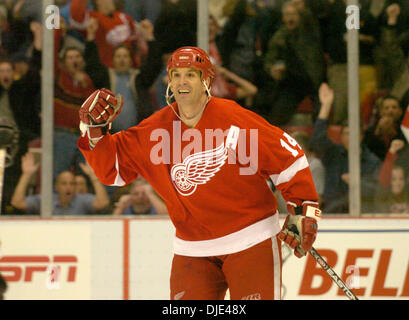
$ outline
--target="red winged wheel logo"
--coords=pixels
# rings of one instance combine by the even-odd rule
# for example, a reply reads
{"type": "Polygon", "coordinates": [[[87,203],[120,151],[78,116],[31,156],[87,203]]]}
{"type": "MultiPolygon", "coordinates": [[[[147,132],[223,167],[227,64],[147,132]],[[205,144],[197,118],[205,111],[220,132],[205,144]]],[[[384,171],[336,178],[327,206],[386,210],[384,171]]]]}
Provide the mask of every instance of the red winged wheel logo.
{"type": "Polygon", "coordinates": [[[184,196],[188,196],[194,193],[198,185],[207,183],[221,168],[225,164],[227,157],[227,150],[222,142],[219,147],[214,149],[196,153],[189,156],[184,159],[183,163],[176,164],[172,167],[171,172],[172,181],[178,192],[184,196]]]}

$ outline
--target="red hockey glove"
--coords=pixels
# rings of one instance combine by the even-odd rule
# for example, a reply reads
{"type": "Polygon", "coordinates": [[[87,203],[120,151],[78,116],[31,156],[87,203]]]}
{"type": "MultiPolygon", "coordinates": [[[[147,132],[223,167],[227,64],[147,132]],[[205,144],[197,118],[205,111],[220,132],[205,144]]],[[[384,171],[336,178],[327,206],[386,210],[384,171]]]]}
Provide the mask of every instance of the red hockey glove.
{"type": "Polygon", "coordinates": [[[82,133],[82,136],[88,135],[88,137],[93,144],[96,144],[110,128],[113,121],[119,114],[123,106],[123,100],[121,96],[115,97],[114,93],[113,93],[107,89],[101,89],[93,92],[82,105],[79,111],[80,123],[80,129],[82,133]]]}
{"type": "Polygon", "coordinates": [[[301,215],[289,214],[286,219],[282,231],[278,235],[279,239],[283,241],[293,249],[294,249],[294,254],[299,258],[304,257],[311,248],[316,238],[318,227],[317,223],[321,217],[321,210],[315,207],[311,206],[307,206],[305,212],[301,215]]]}

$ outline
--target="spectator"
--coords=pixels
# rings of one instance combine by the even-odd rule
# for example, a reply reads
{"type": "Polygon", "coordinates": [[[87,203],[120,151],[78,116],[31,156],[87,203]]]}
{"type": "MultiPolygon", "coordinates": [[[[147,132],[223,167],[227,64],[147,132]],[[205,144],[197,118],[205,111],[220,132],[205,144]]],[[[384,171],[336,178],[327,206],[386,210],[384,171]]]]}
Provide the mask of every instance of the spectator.
{"type": "Polygon", "coordinates": [[[378,113],[378,120],[374,125],[367,127],[369,128],[365,131],[363,143],[382,161],[383,161],[385,157],[392,140],[397,139],[404,139],[403,135],[400,129],[400,124],[403,112],[398,99],[392,96],[385,96],[380,103],[378,113]]]}
{"type": "MultiPolygon", "coordinates": [[[[392,140],[392,141],[382,166],[380,174],[380,180],[381,184],[385,189],[389,186],[391,179],[392,168],[396,165],[402,167],[405,171],[406,177],[407,175],[409,179],[409,145],[404,143],[406,141],[399,139],[392,140]]],[[[405,115],[401,124],[401,129],[405,138],[407,143],[409,140],[409,107],[405,110],[405,115]]]]}
{"type": "Polygon", "coordinates": [[[4,278],[1,274],[0,272],[0,300],[4,300],[5,299],[4,295],[7,290],[8,286],[7,283],[4,278]]]}
{"type": "Polygon", "coordinates": [[[390,185],[392,168],[394,167],[396,160],[398,156],[398,152],[403,149],[404,149],[405,145],[405,141],[400,139],[396,139],[391,142],[388,152],[387,152],[381,168],[379,176],[380,184],[385,188],[386,188],[390,185]]]}
{"type": "MultiPolygon", "coordinates": [[[[333,91],[325,83],[320,86],[319,95],[321,103],[321,107],[314,129],[311,143],[321,160],[325,168],[325,186],[323,199],[325,211],[329,213],[348,213],[349,207],[348,191],[349,179],[348,157],[349,139],[349,129],[347,125],[342,126],[341,136],[342,144],[337,144],[331,141],[327,135],[328,121],[334,97],[333,91]]],[[[372,212],[373,208],[374,195],[377,179],[379,173],[380,161],[364,144],[361,144],[361,191],[362,213],[368,213],[372,212]]],[[[360,139],[362,140],[362,134],[360,139]]]]}
{"type": "Polygon", "coordinates": [[[6,56],[9,50],[8,49],[8,42],[11,42],[12,36],[9,31],[8,28],[7,14],[7,9],[5,5],[1,4],[0,5],[0,53],[2,56],[6,56]]]}
{"type": "Polygon", "coordinates": [[[166,65],[171,53],[178,48],[184,46],[195,46],[197,42],[197,1],[185,0],[164,0],[159,15],[156,20],[154,26],[154,37],[160,45],[160,51],[162,66],[160,73],[155,80],[154,91],[157,109],[164,108],[167,104],[165,96],[167,85],[167,74],[166,65]]]}
{"type": "Polygon", "coordinates": [[[142,179],[138,179],[133,182],[129,194],[125,194],[120,197],[118,202],[115,204],[115,208],[112,215],[149,215],[153,214],[166,215],[168,214],[166,206],[164,202],[156,193],[151,186],[146,180],[142,179]]]}
{"type": "Polygon", "coordinates": [[[149,41],[149,54],[140,69],[136,69],[132,68],[132,55],[128,46],[124,44],[117,46],[113,52],[113,67],[109,68],[105,67],[100,60],[97,47],[94,41],[98,27],[98,21],[94,18],[90,18],[87,24],[87,33],[85,49],[85,54],[86,70],[95,84],[97,88],[108,88],[116,94],[121,94],[124,98],[125,102],[121,114],[117,119],[117,123],[112,126],[113,133],[121,130],[125,130],[134,125],[152,113],[152,103],[149,98],[148,90],[152,85],[156,78],[162,66],[161,62],[160,49],[158,43],[151,36],[152,41],[149,41]]]}
{"type": "Polygon", "coordinates": [[[99,57],[104,65],[108,67],[112,67],[112,54],[115,47],[120,44],[125,43],[131,48],[132,53],[132,57],[136,67],[140,66],[141,62],[146,56],[148,52],[147,40],[143,30],[152,28],[152,23],[146,19],[137,24],[130,16],[123,12],[116,10],[114,0],[99,0],[95,1],[95,6],[96,10],[86,10],[87,0],[73,0],[70,9],[72,19],[79,28],[84,32],[88,21],[91,17],[95,18],[98,22],[98,28],[96,32],[95,41],[98,48],[99,57]]]}
{"type": "Polygon", "coordinates": [[[4,58],[8,58],[17,53],[22,54],[26,54],[29,49],[32,42],[31,34],[29,26],[29,22],[34,18],[35,20],[35,15],[27,11],[25,7],[27,6],[24,0],[20,0],[13,3],[0,4],[0,54],[4,58]]]}
{"type": "Polygon", "coordinates": [[[75,194],[81,194],[92,193],[88,190],[90,190],[88,183],[88,180],[85,174],[80,173],[76,173],[78,174],[75,174],[75,194]]]}
{"type": "Polygon", "coordinates": [[[391,93],[401,99],[403,94],[409,87],[408,83],[409,72],[407,62],[407,57],[409,41],[407,40],[409,35],[409,6],[407,1],[391,1],[387,0],[385,4],[384,9],[378,19],[380,27],[380,35],[376,51],[375,59],[378,72],[379,88],[391,90],[391,93]]]}
{"type": "Polygon", "coordinates": [[[69,170],[78,163],[79,159],[83,159],[78,153],[73,138],[78,133],[79,119],[75,114],[90,92],[94,91],[94,84],[84,69],[84,61],[82,53],[78,48],[70,47],[64,50],[61,60],[61,67],[56,69],[54,99],[54,176],[65,170],[69,170]]]}
{"type": "Polygon", "coordinates": [[[302,131],[295,131],[291,135],[298,143],[300,145],[306,156],[309,164],[312,176],[314,181],[315,187],[319,197],[319,203],[322,204],[322,198],[324,193],[325,181],[325,169],[320,159],[316,155],[310,141],[311,139],[307,133],[302,131]]]}
{"type": "Polygon", "coordinates": [[[216,70],[216,75],[213,81],[211,89],[212,95],[224,98],[236,100],[237,101],[242,99],[246,100],[244,105],[248,106],[252,105],[252,98],[258,91],[257,87],[247,80],[224,68],[216,42],[216,36],[220,29],[215,18],[209,15],[209,55],[212,60],[216,70]]]}
{"type": "Polygon", "coordinates": [[[409,194],[407,186],[407,181],[404,169],[399,166],[394,166],[391,173],[391,178],[390,185],[386,188],[379,188],[376,199],[376,212],[383,213],[390,213],[394,214],[409,213],[409,194]]]}
{"type": "Polygon", "coordinates": [[[18,80],[24,77],[28,72],[30,68],[30,60],[26,55],[19,53],[17,53],[11,57],[11,60],[13,64],[14,70],[14,80],[18,80]]]}
{"type": "Polygon", "coordinates": [[[164,0],[162,3],[162,7],[154,25],[154,38],[162,45],[162,54],[168,54],[173,52],[177,48],[184,46],[192,46],[196,45],[197,21],[197,5],[196,1],[186,0],[164,0]]]}
{"type": "Polygon", "coordinates": [[[154,24],[159,14],[162,7],[162,0],[150,1],[152,0],[122,0],[122,10],[128,14],[136,21],[141,21],[147,19],[153,24],[154,24]]]}
{"type": "Polygon", "coordinates": [[[36,66],[40,65],[41,57],[34,51],[26,75],[15,80],[13,64],[8,60],[4,60],[0,61],[0,114],[3,124],[7,123],[9,128],[13,128],[12,132],[18,132],[19,136],[17,144],[10,145],[10,151],[6,169],[4,175],[4,182],[1,207],[1,213],[10,214],[15,210],[10,205],[10,200],[21,172],[21,166],[20,161],[21,157],[27,150],[29,142],[40,135],[40,113],[39,106],[36,102],[40,92],[40,76],[38,68],[36,66]],[[13,153],[15,157],[10,157],[13,153]]]}
{"type": "MultiPolygon", "coordinates": [[[[264,0],[260,0],[256,2],[257,15],[256,18],[257,37],[256,42],[256,54],[258,57],[257,63],[260,63],[260,69],[262,69],[263,58],[267,51],[268,47],[268,43],[274,33],[280,28],[282,23],[281,15],[281,9],[276,5],[274,5],[270,2],[276,2],[276,0],[264,0]]],[[[261,79],[259,77],[260,71],[258,65],[256,69],[257,75],[257,79],[261,79]]],[[[262,83],[260,82],[255,82],[259,87],[262,83]]]]}
{"type": "Polygon", "coordinates": [[[245,0],[240,0],[236,1],[227,1],[225,8],[226,15],[229,17],[218,38],[218,47],[220,51],[224,65],[228,69],[240,77],[254,83],[256,79],[257,51],[258,20],[257,15],[259,8],[256,2],[251,3],[245,0]]]}
{"type": "MultiPolygon", "coordinates": [[[[60,8],[60,15],[62,19],[66,25],[66,33],[64,36],[64,45],[71,46],[75,46],[83,50],[84,48],[84,24],[77,24],[71,17],[71,5],[72,1],[70,0],[60,8]]],[[[88,2],[87,9],[92,11],[93,7],[91,2],[88,2]]]]}
{"type": "Polygon", "coordinates": [[[16,160],[16,156],[19,150],[19,131],[15,123],[10,120],[9,118],[0,116],[0,149],[5,151],[5,159],[1,159],[0,180],[1,188],[3,194],[0,194],[2,201],[1,213],[9,213],[10,209],[8,208],[10,199],[15,186],[19,171],[17,170],[18,162],[16,160]]]}
{"type": "Polygon", "coordinates": [[[35,98],[40,90],[40,77],[38,71],[34,66],[40,57],[38,55],[34,55],[29,69],[25,76],[20,78],[19,80],[14,80],[14,68],[12,62],[5,60],[0,62],[0,103],[2,115],[9,119],[14,123],[16,123],[22,135],[23,140],[20,143],[27,142],[39,136],[40,130],[39,108],[35,104],[35,98]]]}
{"type": "Polygon", "coordinates": [[[0,176],[0,182],[2,186],[0,193],[1,199],[1,205],[0,214],[9,214],[13,213],[13,209],[10,205],[10,200],[20,174],[19,165],[19,160],[17,155],[20,150],[19,147],[19,131],[15,123],[10,120],[9,118],[0,116],[0,149],[6,150],[5,159],[0,160],[3,161],[0,176]]]}
{"type": "MultiPolygon", "coordinates": [[[[89,176],[93,175],[91,179],[95,189],[95,195],[91,194],[75,194],[75,181],[74,174],[69,171],[63,171],[57,176],[55,186],[56,192],[53,196],[53,214],[58,215],[80,215],[91,214],[103,209],[109,205],[109,198],[103,185],[99,182],[95,176],[88,171],[89,176]]],[[[11,204],[18,209],[24,211],[28,214],[39,214],[41,203],[41,194],[26,196],[27,188],[32,175],[37,171],[40,165],[39,163],[35,163],[33,154],[28,153],[22,157],[22,174],[12,197],[11,204]]]]}
{"type": "Polygon", "coordinates": [[[313,12],[310,8],[310,6],[314,5],[314,3],[318,3],[323,1],[317,0],[313,1],[303,0],[290,0],[290,3],[295,6],[300,15],[300,20],[303,25],[303,27],[307,30],[316,34],[320,34],[320,30],[319,26],[318,15],[319,10],[323,10],[322,3],[320,8],[318,4],[317,12],[313,12]]]}
{"type": "Polygon", "coordinates": [[[214,17],[216,19],[217,23],[221,27],[223,27],[227,21],[227,17],[224,12],[224,8],[228,0],[210,0],[208,1],[209,7],[208,5],[209,15],[214,17]]]}
{"type": "MultiPolygon", "coordinates": [[[[54,30],[54,126],[53,165],[53,176],[55,177],[63,171],[71,170],[73,166],[77,166],[79,161],[84,161],[84,159],[78,150],[76,143],[76,138],[79,132],[79,127],[78,110],[87,97],[95,90],[94,84],[85,71],[85,64],[82,52],[77,47],[68,47],[63,50],[60,60],[58,54],[65,32],[63,28],[54,30]]],[[[42,28],[40,23],[32,21],[31,26],[34,36],[35,51],[42,51],[42,28]]]]}
{"type": "Polygon", "coordinates": [[[12,0],[8,2],[14,2],[13,9],[12,7],[13,13],[13,14],[16,18],[21,19],[28,21],[41,21],[42,17],[42,8],[36,3],[32,1],[24,0],[12,0]]]}
{"type": "MultiPolygon", "coordinates": [[[[87,162],[82,163],[80,161],[79,166],[81,169],[82,173],[76,173],[75,176],[75,193],[78,194],[89,194],[94,193],[96,192],[94,191],[99,189],[101,184],[100,183],[98,179],[95,175],[92,169],[87,162]],[[91,185],[89,185],[89,182],[91,182],[91,185]]],[[[99,193],[103,194],[103,192],[99,193]]]]}
{"type": "MultiPolygon", "coordinates": [[[[345,22],[346,0],[336,0],[327,4],[328,12],[325,28],[322,29],[324,50],[328,57],[328,65],[327,75],[329,84],[334,91],[335,96],[334,101],[332,123],[340,124],[347,119],[347,103],[348,99],[347,80],[347,31],[345,22]]],[[[374,50],[379,30],[376,20],[372,15],[369,8],[370,2],[366,0],[360,2],[361,6],[360,9],[359,50],[359,74],[360,102],[362,102],[367,93],[373,91],[376,87],[376,74],[374,66],[374,50]]]]}
{"type": "MultiPolygon", "coordinates": [[[[311,138],[306,132],[302,131],[294,131],[291,135],[300,146],[304,152],[304,153],[307,158],[316,190],[319,198],[318,199],[321,207],[323,203],[322,197],[323,198],[325,183],[325,168],[322,163],[320,159],[316,156],[314,151],[310,143],[311,138]]],[[[271,180],[268,180],[267,182],[277,199],[278,203],[278,211],[281,213],[288,213],[287,205],[280,191],[273,186],[271,180]]]]}
{"type": "Polygon", "coordinates": [[[0,117],[0,149],[5,149],[6,151],[5,167],[8,167],[14,164],[15,156],[18,150],[19,131],[15,123],[10,120],[12,119],[5,117],[0,117]]]}
{"type": "Polygon", "coordinates": [[[325,65],[321,47],[320,38],[319,34],[306,31],[300,21],[300,15],[296,8],[293,4],[287,2],[283,6],[283,20],[284,24],[273,36],[270,40],[268,49],[265,59],[265,70],[270,76],[269,82],[261,91],[257,99],[256,99],[260,109],[265,111],[271,123],[275,125],[284,125],[290,120],[296,111],[297,106],[305,97],[310,96],[314,105],[314,113],[318,113],[318,99],[317,94],[318,88],[324,78],[325,65]]]}

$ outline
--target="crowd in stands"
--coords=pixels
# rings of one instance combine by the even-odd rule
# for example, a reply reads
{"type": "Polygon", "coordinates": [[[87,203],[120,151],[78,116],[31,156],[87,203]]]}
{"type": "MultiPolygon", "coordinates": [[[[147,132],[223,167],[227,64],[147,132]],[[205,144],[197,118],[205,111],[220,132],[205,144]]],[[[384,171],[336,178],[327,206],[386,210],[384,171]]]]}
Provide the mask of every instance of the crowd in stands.
{"type": "MultiPolygon", "coordinates": [[[[348,159],[349,139],[360,139],[362,213],[409,213],[409,2],[402,0],[360,0],[359,58],[359,99],[361,111],[361,137],[349,137],[348,117],[346,0],[209,0],[209,54],[216,69],[216,76],[211,88],[212,95],[235,100],[243,106],[259,114],[272,124],[289,132],[302,147],[307,156],[324,213],[348,213],[349,178],[348,159]]],[[[60,28],[54,30],[54,117],[53,176],[55,180],[54,214],[111,214],[116,215],[167,214],[165,204],[142,177],[129,186],[121,188],[103,186],[95,176],[75,144],[80,134],[78,108],[95,89],[106,88],[124,97],[125,105],[110,131],[117,132],[135,125],[167,104],[165,98],[167,83],[166,62],[170,54],[179,47],[197,45],[197,0],[57,0],[60,11],[60,28]]],[[[41,6],[27,0],[0,0],[0,142],[8,151],[1,208],[3,214],[40,214],[39,163],[29,150],[41,143],[41,82],[42,44],[41,6]]]]}

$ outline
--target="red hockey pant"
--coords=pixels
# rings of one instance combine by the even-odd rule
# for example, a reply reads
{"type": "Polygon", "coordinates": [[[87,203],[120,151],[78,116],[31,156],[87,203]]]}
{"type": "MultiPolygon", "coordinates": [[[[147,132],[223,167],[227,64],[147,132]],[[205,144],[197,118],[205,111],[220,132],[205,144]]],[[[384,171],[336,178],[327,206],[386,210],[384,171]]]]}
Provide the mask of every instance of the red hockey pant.
{"type": "Polygon", "coordinates": [[[235,253],[226,255],[210,257],[194,257],[174,255],[170,279],[171,299],[200,300],[217,300],[224,299],[227,289],[230,291],[230,298],[233,300],[250,299],[281,299],[281,269],[282,265],[281,254],[281,242],[277,237],[273,237],[245,250],[235,253]]]}

